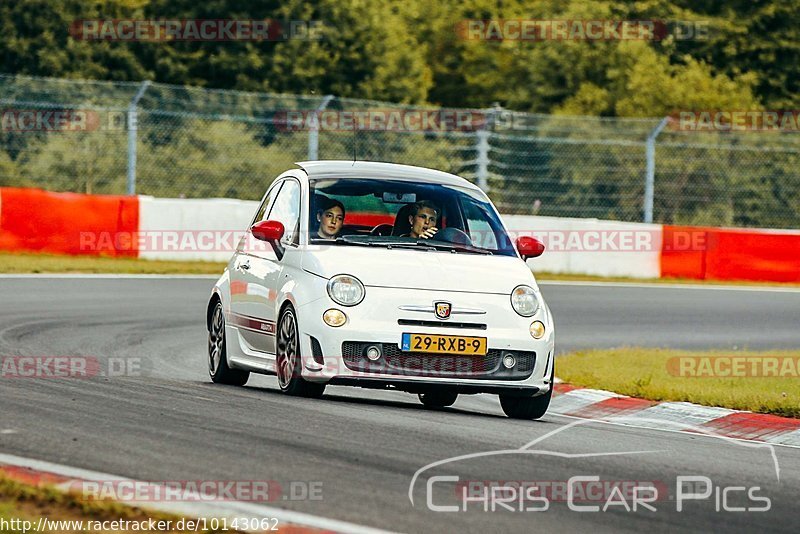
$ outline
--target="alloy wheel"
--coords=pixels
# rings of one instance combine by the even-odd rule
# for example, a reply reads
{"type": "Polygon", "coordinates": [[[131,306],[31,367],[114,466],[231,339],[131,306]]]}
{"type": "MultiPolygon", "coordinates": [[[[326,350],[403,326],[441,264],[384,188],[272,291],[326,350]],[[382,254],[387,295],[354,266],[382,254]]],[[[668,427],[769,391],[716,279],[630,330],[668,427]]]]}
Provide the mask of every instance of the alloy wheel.
{"type": "Polygon", "coordinates": [[[284,389],[288,388],[296,368],[296,364],[298,355],[298,345],[296,323],[294,315],[289,309],[283,315],[278,333],[277,346],[277,375],[280,387],[284,389]]]}
{"type": "Polygon", "coordinates": [[[209,332],[208,344],[209,362],[209,370],[212,375],[216,374],[219,368],[220,363],[223,356],[223,350],[225,331],[223,311],[222,306],[218,304],[215,308],[212,317],[209,332]]]}

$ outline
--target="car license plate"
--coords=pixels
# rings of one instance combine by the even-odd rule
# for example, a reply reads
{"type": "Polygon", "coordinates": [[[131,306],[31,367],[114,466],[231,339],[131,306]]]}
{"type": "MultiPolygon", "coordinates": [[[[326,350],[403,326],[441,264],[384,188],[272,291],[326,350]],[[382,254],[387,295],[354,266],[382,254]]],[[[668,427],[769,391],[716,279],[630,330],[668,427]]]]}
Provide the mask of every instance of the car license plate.
{"type": "Polygon", "coordinates": [[[425,334],[406,333],[402,334],[401,351],[406,352],[442,353],[447,354],[486,355],[487,351],[487,339],[483,337],[476,337],[454,336],[425,334]]]}

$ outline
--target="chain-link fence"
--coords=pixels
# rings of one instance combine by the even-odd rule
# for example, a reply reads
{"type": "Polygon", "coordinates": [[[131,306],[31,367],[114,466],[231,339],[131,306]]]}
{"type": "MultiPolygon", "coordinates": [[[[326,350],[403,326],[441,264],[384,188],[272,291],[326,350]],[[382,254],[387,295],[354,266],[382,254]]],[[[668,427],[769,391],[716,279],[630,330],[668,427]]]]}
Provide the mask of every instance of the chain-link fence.
{"type": "Polygon", "coordinates": [[[797,132],[695,132],[672,127],[663,119],[627,119],[526,114],[501,110],[441,110],[318,95],[279,95],[216,90],[151,83],[109,83],[0,75],[0,109],[3,121],[0,136],[0,185],[36,187],[62,191],[123,194],[132,192],[165,197],[206,197],[259,198],[273,178],[296,162],[308,159],[353,159],[396,162],[435,168],[459,174],[485,188],[502,213],[602,218],[629,221],[787,228],[800,226],[800,137],[797,132]]]}

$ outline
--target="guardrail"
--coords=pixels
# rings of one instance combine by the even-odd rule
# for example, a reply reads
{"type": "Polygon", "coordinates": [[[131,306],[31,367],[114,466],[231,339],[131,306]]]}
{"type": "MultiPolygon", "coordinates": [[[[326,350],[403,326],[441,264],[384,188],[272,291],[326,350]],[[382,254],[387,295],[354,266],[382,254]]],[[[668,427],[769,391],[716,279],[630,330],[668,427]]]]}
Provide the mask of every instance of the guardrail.
{"type": "MultiPolygon", "coordinates": [[[[96,256],[134,257],[145,259],[227,261],[236,247],[257,207],[258,202],[229,199],[176,199],[145,196],[114,196],[59,193],[27,188],[0,188],[0,250],[96,256]]],[[[643,278],[673,277],[712,280],[738,280],[800,282],[800,231],[751,230],[635,223],[589,219],[504,215],[504,219],[511,236],[532,235],[546,243],[545,255],[527,261],[533,270],[558,273],[643,278]]]]}

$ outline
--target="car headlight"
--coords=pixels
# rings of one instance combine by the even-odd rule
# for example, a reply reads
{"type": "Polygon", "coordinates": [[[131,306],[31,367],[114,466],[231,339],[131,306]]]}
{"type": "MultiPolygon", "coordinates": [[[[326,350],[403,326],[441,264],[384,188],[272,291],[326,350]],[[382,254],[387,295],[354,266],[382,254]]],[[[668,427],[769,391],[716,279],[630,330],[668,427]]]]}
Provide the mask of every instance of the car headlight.
{"type": "Polygon", "coordinates": [[[524,317],[529,317],[535,314],[540,309],[540,303],[537,295],[534,289],[525,285],[520,285],[513,289],[511,296],[511,303],[515,312],[524,317]]]}
{"type": "Polygon", "coordinates": [[[362,283],[356,278],[352,276],[343,274],[332,277],[327,284],[327,291],[332,300],[338,304],[344,306],[354,306],[360,303],[363,299],[365,295],[365,289],[362,283]]]}

